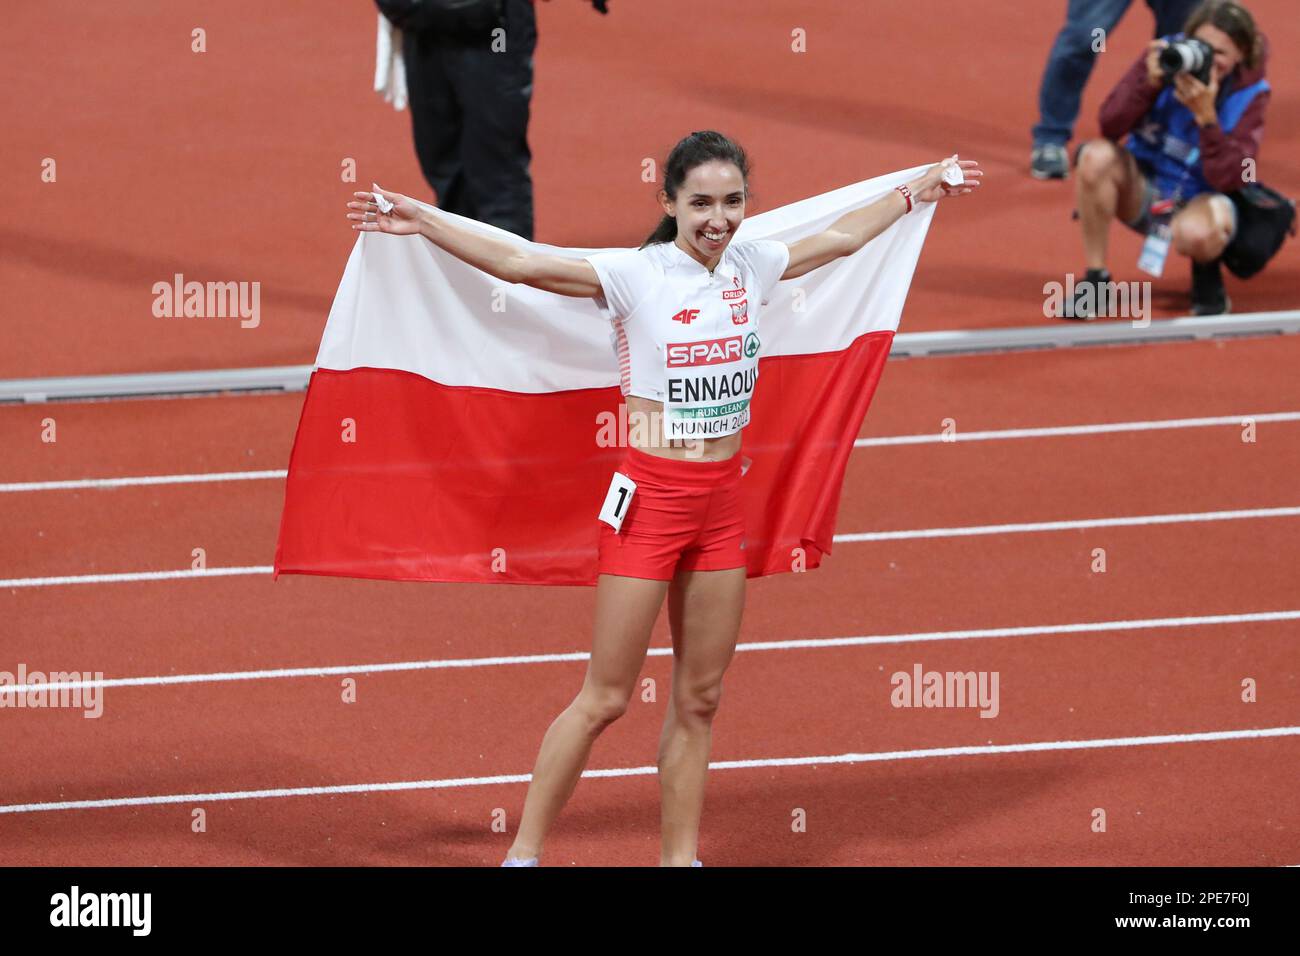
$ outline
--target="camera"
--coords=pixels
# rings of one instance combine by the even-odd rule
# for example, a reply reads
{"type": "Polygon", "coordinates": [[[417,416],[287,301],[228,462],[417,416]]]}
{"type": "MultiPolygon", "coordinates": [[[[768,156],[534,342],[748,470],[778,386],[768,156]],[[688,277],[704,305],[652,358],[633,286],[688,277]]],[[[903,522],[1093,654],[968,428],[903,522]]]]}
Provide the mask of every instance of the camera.
{"type": "Polygon", "coordinates": [[[1168,80],[1181,72],[1187,72],[1203,83],[1209,85],[1214,53],[1214,49],[1208,44],[1198,38],[1188,38],[1172,42],[1159,53],[1159,65],[1168,80]]]}

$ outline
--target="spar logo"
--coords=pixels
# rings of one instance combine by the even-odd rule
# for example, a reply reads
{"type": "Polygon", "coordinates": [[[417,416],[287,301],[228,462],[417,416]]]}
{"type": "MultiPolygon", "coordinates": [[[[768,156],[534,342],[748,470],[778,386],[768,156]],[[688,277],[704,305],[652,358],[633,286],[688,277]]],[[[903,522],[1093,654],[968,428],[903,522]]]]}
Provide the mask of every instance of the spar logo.
{"type": "Polygon", "coordinates": [[[737,303],[730,303],[731,313],[731,319],[734,325],[743,325],[748,323],[749,319],[747,305],[747,298],[737,303]]]}
{"type": "MultiPolygon", "coordinates": [[[[738,361],[742,354],[742,339],[739,335],[722,338],[686,343],[669,344],[666,355],[667,368],[696,367],[738,361]]],[[[743,348],[749,348],[747,341],[743,348]]],[[[754,338],[756,343],[756,337],[751,334],[750,338],[754,338]]]]}
{"type": "Polygon", "coordinates": [[[757,334],[752,332],[746,335],[744,343],[744,353],[746,357],[752,358],[759,352],[761,344],[757,334]]]}

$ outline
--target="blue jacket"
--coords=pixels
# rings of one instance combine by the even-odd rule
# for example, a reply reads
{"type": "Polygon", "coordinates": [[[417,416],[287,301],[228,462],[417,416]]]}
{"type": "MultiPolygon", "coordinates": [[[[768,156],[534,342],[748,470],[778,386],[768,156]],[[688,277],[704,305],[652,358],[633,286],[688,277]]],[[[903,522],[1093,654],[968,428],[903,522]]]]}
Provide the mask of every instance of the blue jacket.
{"type": "MultiPolygon", "coordinates": [[[[1161,197],[1172,197],[1177,191],[1179,200],[1186,201],[1201,193],[1215,191],[1205,178],[1200,161],[1200,130],[1191,111],[1174,97],[1174,87],[1172,82],[1161,91],[1154,105],[1129,135],[1125,146],[1140,162],[1154,169],[1154,184],[1161,197]]],[[[1271,87],[1264,78],[1241,88],[1234,88],[1234,76],[1230,74],[1225,80],[1215,107],[1219,126],[1226,135],[1232,131],[1252,101],[1271,87]]],[[[1182,33],[1163,38],[1170,41],[1184,38],[1182,33]]]]}

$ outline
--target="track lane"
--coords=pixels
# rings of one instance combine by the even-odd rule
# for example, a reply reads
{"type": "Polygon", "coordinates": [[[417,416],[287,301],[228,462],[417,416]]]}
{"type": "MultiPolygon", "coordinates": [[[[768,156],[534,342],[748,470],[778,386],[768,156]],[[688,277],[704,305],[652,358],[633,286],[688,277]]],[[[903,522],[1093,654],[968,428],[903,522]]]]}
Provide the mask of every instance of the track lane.
{"type": "MultiPolygon", "coordinates": [[[[1205,706],[1203,687],[1251,667],[1285,688],[1276,726],[1295,722],[1294,625],[1289,622],[1153,631],[740,654],[729,679],[727,716],[743,736],[730,735],[719,718],[714,759],[893,749],[961,743],[971,732],[1042,739],[1085,723],[1100,736],[1222,728],[1212,722],[1249,705],[1205,706]],[[834,685],[864,659],[891,668],[913,661],[961,660],[951,668],[998,669],[1036,682],[1040,697],[1015,717],[959,722],[971,713],[889,711],[851,725],[823,708],[853,692],[834,685]],[[1161,682],[1155,698],[1117,700],[1116,668],[1167,667],[1172,647],[1194,664],[1161,682]],[[813,714],[774,728],[769,718],[773,698],[815,702],[813,714]],[[1067,702],[1088,700],[1096,711],[1074,717],[1067,702]],[[1246,655],[1225,661],[1206,645],[1246,655]],[[765,749],[743,747],[758,733],[765,749]],[[1068,691],[1056,677],[1071,674],[1068,691]]],[[[585,663],[361,677],[367,701],[379,687],[382,703],[367,726],[341,717],[337,679],[315,679],[108,691],[115,725],[66,713],[6,712],[31,726],[18,736],[62,755],[52,776],[26,775],[27,785],[72,798],[81,786],[115,796],[132,777],[184,792],[305,783],[528,771],[539,731],[573,693],[585,663]],[[559,692],[520,709],[517,690],[545,672],[569,674],[559,692]],[[471,755],[482,713],[510,714],[511,724],[471,755]],[[425,755],[435,740],[446,746],[446,774],[429,771],[425,755]],[[411,717],[423,690],[444,709],[411,717]],[[339,781],[337,753],[355,774],[339,781]],[[453,688],[471,691],[456,709],[453,688]],[[508,763],[476,770],[488,756],[508,763]]],[[[1279,609],[1295,594],[1298,536],[1281,520],[841,545],[820,572],[752,582],[742,639],[880,633],[1279,609]],[[1107,574],[1088,570],[1094,546],[1108,549],[1107,574]]],[[[60,667],[90,669],[110,660],[121,676],[221,669],[583,649],[589,646],[590,592],[586,589],[507,588],[488,610],[477,587],[287,578],[277,583],[253,579],[37,589],[0,594],[24,628],[9,647],[33,669],[56,654],[60,667]],[[105,625],[104,596],[119,609],[105,625]],[[267,618],[292,623],[268,633],[267,618]]],[[[865,449],[853,454],[839,528],[860,508],[895,500],[890,516],[986,522],[991,510],[1070,506],[1081,486],[1095,505],[1159,502],[1181,493],[1221,505],[1220,496],[1257,490],[1294,471],[1296,425],[1271,425],[1248,447],[1231,428],[865,449]],[[1168,467],[1192,455],[1202,466],[1197,484],[1159,489],[1141,481],[1152,458],[1168,467]],[[1068,480],[1099,457],[1117,463],[1103,478],[1068,480]],[[966,500],[949,502],[939,491],[958,485],[966,500]]],[[[279,506],[278,481],[0,495],[0,515],[37,549],[18,557],[25,570],[70,554],[96,561],[157,554],[159,527],[175,540],[203,538],[210,552],[235,552],[263,533],[270,547],[279,506]],[[92,502],[113,500],[111,533],[92,540],[61,523],[79,508],[48,510],[47,503],[92,502]]],[[[594,754],[591,766],[642,766],[647,754],[614,746],[594,754]]],[[[634,711],[624,725],[653,744],[660,715],[634,711]]],[[[652,656],[644,669],[665,687],[671,661],[652,656]]],[[[207,435],[206,464],[230,447],[207,435]]],[[[273,837],[250,829],[242,838],[275,846],[273,837]]],[[[828,771],[782,768],[800,787],[805,774],[828,771]]],[[[122,411],[126,403],[101,403],[80,409],[122,411]]],[[[148,818],[154,810],[94,811],[148,818]]],[[[141,409],[127,409],[117,425],[126,429],[141,409]]],[[[243,408],[264,407],[267,398],[238,399],[243,408]]],[[[654,642],[666,644],[666,622],[661,615],[654,642]]],[[[1024,356],[995,357],[1022,370],[1024,356]]],[[[84,433],[107,437],[86,416],[84,433]]],[[[1199,801],[1204,791],[1193,785],[1183,799],[1199,801]]],[[[148,404],[174,410],[196,401],[148,404]]]]}
{"type": "MultiPolygon", "coordinates": [[[[749,581],[741,640],[898,633],[1299,609],[1300,536],[1294,532],[1298,518],[984,537],[839,545],[820,570],[749,581]],[[1107,571],[1093,572],[1096,548],[1106,549],[1107,571]]],[[[286,576],[274,583],[269,576],[0,590],[0,613],[9,622],[5,647],[11,659],[126,676],[582,651],[590,650],[593,609],[591,588],[500,587],[487,602],[482,587],[286,576]]],[[[661,612],[652,641],[667,646],[666,612],[661,612]]]]}
{"type": "MultiPolygon", "coordinates": [[[[792,863],[1139,862],[1153,854],[1170,865],[1280,863],[1300,852],[1290,778],[1300,741],[1284,738],[1097,751],[938,758],[857,765],[712,771],[703,846],[725,854],[718,834],[736,833],[736,852],[753,857],[756,833],[788,834],[792,809],[805,809],[821,838],[764,849],[792,863]],[[1109,842],[1087,830],[1096,805],[1112,814],[1109,842]],[[727,810],[739,796],[744,790],[744,824],[727,810]]],[[[867,648],[740,656],[733,668],[714,735],[713,760],[1165,733],[1269,725],[1299,714],[1292,634],[1275,624],[1234,639],[1212,627],[1172,645],[1115,634],[1095,638],[939,646],[867,648]],[[919,661],[928,669],[997,669],[1001,675],[999,717],[982,720],[974,711],[892,709],[889,673],[919,661]],[[1245,670],[1270,674],[1255,705],[1240,702],[1238,680],[1245,670]],[[797,719],[770,721],[774,699],[796,708],[797,719]]],[[[553,665],[521,694],[516,682],[435,673],[361,678],[357,704],[342,704],[333,681],[301,681],[283,685],[120,691],[105,699],[105,717],[89,722],[70,712],[17,711],[15,764],[32,770],[6,800],[74,799],[528,772],[540,731],[582,678],[579,665],[553,665]],[[48,761],[52,733],[61,759],[48,761]]],[[[190,805],[0,815],[11,862],[127,864],[138,862],[480,863],[495,837],[488,828],[496,807],[517,814],[524,787],[515,784],[408,793],[212,802],[206,805],[213,841],[188,833],[190,805]]],[[[548,858],[626,864],[655,831],[658,798],[653,777],[584,780],[556,833],[548,858]]],[[[668,660],[651,658],[644,673],[660,682],[657,703],[634,701],[627,717],[598,740],[589,767],[639,767],[651,762],[667,694],[668,660]]]]}
{"type": "MultiPolygon", "coordinates": [[[[713,760],[1077,739],[1300,725],[1300,689],[1293,621],[1230,626],[739,653],[728,674],[723,711],[714,729],[713,760]],[[921,670],[999,672],[998,700],[991,719],[967,709],[893,707],[891,676],[921,670]],[[1241,701],[1244,678],[1257,681],[1257,702],[1241,701]],[[774,705],[786,715],[772,721],[774,705]]],[[[128,796],[133,793],[181,793],[529,772],[543,729],[578,693],[586,662],[357,675],[355,704],[344,701],[345,678],[333,677],[103,690],[101,718],[87,719],[72,709],[7,708],[2,712],[12,737],[7,756],[26,773],[6,786],[5,804],[128,796]]],[[[670,690],[671,658],[649,657],[640,674],[655,681],[654,703],[635,699],[618,730],[599,739],[590,767],[640,766],[651,761],[670,690]]]]}

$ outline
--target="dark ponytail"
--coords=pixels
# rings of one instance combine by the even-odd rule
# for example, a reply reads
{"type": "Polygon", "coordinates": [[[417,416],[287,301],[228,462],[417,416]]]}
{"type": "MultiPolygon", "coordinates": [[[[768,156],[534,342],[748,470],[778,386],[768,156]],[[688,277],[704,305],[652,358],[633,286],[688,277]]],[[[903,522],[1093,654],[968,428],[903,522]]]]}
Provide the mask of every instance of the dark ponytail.
{"type": "MultiPolygon", "coordinates": [[[[748,198],[748,182],[750,170],[746,154],[740,146],[722,133],[708,130],[693,132],[675,145],[664,164],[664,179],[663,188],[671,202],[676,200],[678,191],[687,176],[695,167],[713,160],[721,160],[733,163],[737,166],[746,184],[746,193],[748,198]]],[[[677,233],[677,223],[675,217],[665,214],[655,229],[639,248],[656,243],[673,241],[677,233]]]]}

